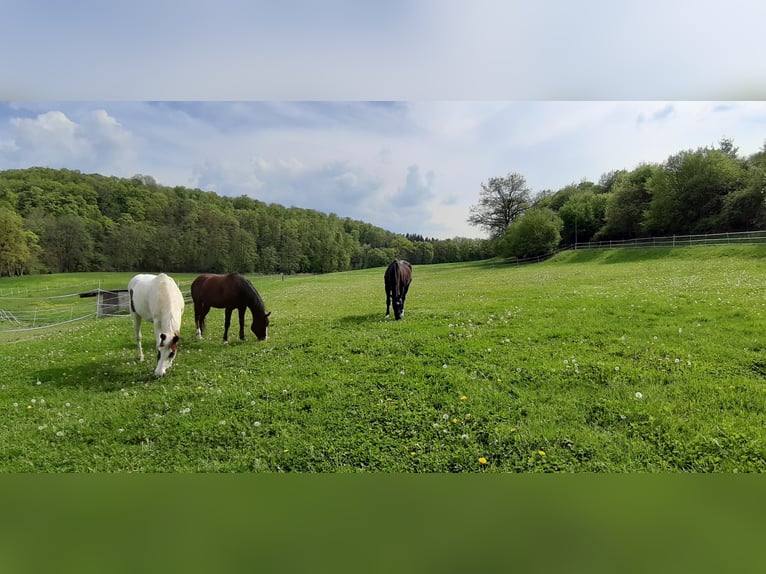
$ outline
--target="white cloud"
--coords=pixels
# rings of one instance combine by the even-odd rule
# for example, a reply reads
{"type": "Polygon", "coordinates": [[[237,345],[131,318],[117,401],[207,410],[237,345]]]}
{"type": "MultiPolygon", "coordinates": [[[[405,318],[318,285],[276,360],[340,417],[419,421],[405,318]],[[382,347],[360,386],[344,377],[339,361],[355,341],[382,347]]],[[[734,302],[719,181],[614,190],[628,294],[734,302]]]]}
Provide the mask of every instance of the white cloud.
{"type": "Polygon", "coordinates": [[[64,167],[87,170],[92,169],[111,172],[117,163],[134,158],[136,142],[134,137],[102,108],[86,112],[79,123],[62,111],[54,110],[41,113],[33,117],[12,117],[9,122],[12,129],[5,144],[0,147],[0,158],[21,167],[37,165],[53,167],[64,167]]]}
{"type": "Polygon", "coordinates": [[[15,132],[14,142],[17,153],[28,158],[32,163],[58,161],[60,165],[64,165],[68,162],[79,159],[88,155],[92,149],[89,143],[79,132],[78,126],[63,113],[59,111],[51,111],[38,115],[35,119],[21,118],[12,118],[11,123],[15,132]]]}

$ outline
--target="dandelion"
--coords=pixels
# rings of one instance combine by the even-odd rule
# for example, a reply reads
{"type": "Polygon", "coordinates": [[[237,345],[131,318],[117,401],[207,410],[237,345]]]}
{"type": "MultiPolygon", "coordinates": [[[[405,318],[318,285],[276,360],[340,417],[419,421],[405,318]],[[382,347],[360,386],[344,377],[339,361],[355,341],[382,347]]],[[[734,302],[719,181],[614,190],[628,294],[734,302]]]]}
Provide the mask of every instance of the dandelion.
{"type": "Polygon", "coordinates": [[[541,457],[545,457],[546,455],[545,451],[541,450],[539,450],[538,453],[541,457]]]}
{"type": "Polygon", "coordinates": [[[30,402],[33,404],[37,403],[36,402],[36,399],[32,398],[30,402]]]}
{"type": "Polygon", "coordinates": [[[401,370],[400,370],[399,374],[403,376],[405,375],[405,370],[403,369],[401,370]]]}
{"type": "Polygon", "coordinates": [[[469,438],[470,438],[468,434],[463,434],[462,436],[461,434],[461,439],[465,440],[469,440],[469,438]]]}
{"type": "Polygon", "coordinates": [[[124,432],[124,428],[118,428],[118,433],[120,433],[124,432]]]}
{"type": "Polygon", "coordinates": [[[435,429],[441,428],[440,427],[439,423],[432,423],[432,427],[435,429]]]}
{"type": "Polygon", "coordinates": [[[510,432],[514,433],[518,430],[514,427],[513,426],[510,430],[510,432]]]}
{"type": "Polygon", "coordinates": [[[62,437],[64,436],[64,432],[62,431],[57,431],[55,436],[62,437]]]}
{"type": "Polygon", "coordinates": [[[72,405],[68,402],[66,402],[65,405],[65,407],[69,408],[72,405]]]}
{"type": "Polygon", "coordinates": [[[678,331],[679,334],[682,334],[683,332],[683,328],[679,328],[678,331]]]}
{"type": "Polygon", "coordinates": [[[459,424],[459,419],[455,418],[453,418],[452,421],[453,424],[459,424]]]}
{"type": "Polygon", "coordinates": [[[442,366],[444,369],[448,368],[448,366],[445,362],[442,366]]]}
{"type": "Polygon", "coordinates": [[[188,414],[190,413],[190,409],[189,407],[185,407],[179,411],[179,414],[183,415],[188,414]]]}
{"type": "Polygon", "coordinates": [[[567,366],[569,365],[569,361],[565,359],[563,362],[565,363],[563,364],[567,366]]]}
{"type": "Polygon", "coordinates": [[[14,407],[18,407],[18,403],[16,402],[14,402],[13,405],[14,407]]]}
{"type": "Polygon", "coordinates": [[[619,372],[620,371],[620,367],[619,366],[615,366],[614,368],[616,372],[619,372]]]}
{"type": "Polygon", "coordinates": [[[471,420],[472,418],[472,414],[468,413],[465,415],[465,419],[467,420],[471,420]]]}
{"type": "Polygon", "coordinates": [[[643,394],[640,392],[636,392],[635,395],[636,399],[641,399],[643,398],[643,394]]]}
{"type": "Polygon", "coordinates": [[[489,463],[488,462],[486,458],[484,457],[480,457],[478,460],[478,461],[481,465],[485,465],[489,463]]]}
{"type": "Polygon", "coordinates": [[[446,421],[447,420],[449,419],[449,414],[446,413],[442,415],[442,419],[446,421]]]}
{"type": "Polygon", "coordinates": [[[81,424],[85,423],[84,422],[84,419],[82,418],[81,418],[77,421],[81,424]]]}
{"type": "Polygon", "coordinates": [[[467,396],[464,395],[460,397],[461,402],[462,401],[466,401],[467,400],[467,396]]]}
{"type": "Polygon", "coordinates": [[[254,427],[260,427],[261,425],[260,421],[256,421],[253,423],[254,427]]]}
{"type": "Polygon", "coordinates": [[[38,386],[42,384],[43,383],[39,380],[37,380],[36,382],[36,386],[37,384],[38,386]]]}
{"type": "Polygon", "coordinates": [[[411,451],[410,454],[410,455],[414,457],[415,455],[416,457],[416,453],[415,451],[411,451]]]}

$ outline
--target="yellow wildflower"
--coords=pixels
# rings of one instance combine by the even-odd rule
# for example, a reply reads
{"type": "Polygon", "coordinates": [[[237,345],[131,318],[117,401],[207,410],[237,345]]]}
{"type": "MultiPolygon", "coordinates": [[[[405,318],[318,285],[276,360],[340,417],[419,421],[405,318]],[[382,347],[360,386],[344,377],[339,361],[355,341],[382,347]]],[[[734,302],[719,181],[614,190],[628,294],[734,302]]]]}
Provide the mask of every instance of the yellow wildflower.
{"type": "Polygon", "coordinates": [[[461,402],[462,401],[466,401],[467,400],[467,396],[464,395],[460,397],[461,402]]]}
{"type": "Polygon", "coordinates": [[[542,457],[546,456],[546,454],[543,450],[539,450],[538,452],[542,457]]]}
{"type": "Polygon", "coordinates": [[[484,457],[480,457],[478,460],[479,463],[483,465],[489,464],[486,458],[484,457]]]}

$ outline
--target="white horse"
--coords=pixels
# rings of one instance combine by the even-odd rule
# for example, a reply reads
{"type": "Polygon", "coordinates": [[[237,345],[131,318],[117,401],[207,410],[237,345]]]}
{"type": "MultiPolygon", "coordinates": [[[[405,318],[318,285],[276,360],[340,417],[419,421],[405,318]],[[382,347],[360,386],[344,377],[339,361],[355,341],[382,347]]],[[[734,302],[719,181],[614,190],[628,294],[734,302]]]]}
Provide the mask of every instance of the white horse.
{"type": "Polygon", "coordinates": [[[177,284],[165,273],[157,275],[143,274],[135,275],[129,282],[128,287],[130,298],[130,312],[132,317],[138,349],[139,360],[143,361],[141,325],[142,320],[152,321],[156,344],[158,364],[154,372],[156,376],[163,376],[172,364],[177,352],[182,318],[185,304],[183,296],[177,284]]]}

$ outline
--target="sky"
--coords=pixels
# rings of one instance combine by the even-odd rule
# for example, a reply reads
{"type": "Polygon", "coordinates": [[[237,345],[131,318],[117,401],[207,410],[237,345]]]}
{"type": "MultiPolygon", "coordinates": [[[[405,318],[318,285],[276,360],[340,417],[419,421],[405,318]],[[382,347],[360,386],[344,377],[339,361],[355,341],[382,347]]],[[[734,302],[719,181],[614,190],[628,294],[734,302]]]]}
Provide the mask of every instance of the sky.
{"type": "Polygon", "coordinates": [[[716,144],[722,137],[731,138],[745,157],[760,150],[766,141],[766,61],[762,57],[760,22],[766,21],[766,4],[735,0],[724,3],[686,0],[600,1],[428,0],[367,3],[354,0],[258,0],[101,2],[93,0],[0,0],[0,70],[0,169],[47,166],[122,177],[150,175],[163,185],[180,185],[353,217],[399,233],[417,233],[430,237],[483,237],[482,231],[465,222],[471,205],[477,204],[482,182],[514,171],[524,176],[533,193],[556,189],[618,169],[632,169],[642,162],[660,163],[678,151],[716,144]]]}

